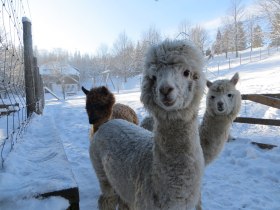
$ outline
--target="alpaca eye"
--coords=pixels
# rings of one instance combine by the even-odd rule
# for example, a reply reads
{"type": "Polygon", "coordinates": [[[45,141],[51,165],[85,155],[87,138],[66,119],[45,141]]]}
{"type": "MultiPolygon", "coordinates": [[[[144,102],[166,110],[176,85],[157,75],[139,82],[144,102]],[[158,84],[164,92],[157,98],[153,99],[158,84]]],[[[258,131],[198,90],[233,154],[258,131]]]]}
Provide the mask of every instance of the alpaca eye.
{"type": "Polygon", "coordinates": [[[188,77],[190,75],[190,71],[189,70],[185,70],[183,74],[184,74],[185,77],[188,77]]]}
{"type": "Polygon", "coordinates": [[[196,73],[193,74],[193,79],[196,80],[200,79],[199,78],[198,74],[196,73]]]}
{"type": "Polygon", "coordinates": [[[211,96],[211,99],[215,99],[215,96],[211,96]]]}
{"type": "Polygon", "coordinates": [[[156,76],[152,76],[152,80],[155,81],[156,81],[156,76]]]}
{"type": "Polygon", "coordinates": [[[231,94],[226,95],[230,98],[234,95],[231,94]]]}

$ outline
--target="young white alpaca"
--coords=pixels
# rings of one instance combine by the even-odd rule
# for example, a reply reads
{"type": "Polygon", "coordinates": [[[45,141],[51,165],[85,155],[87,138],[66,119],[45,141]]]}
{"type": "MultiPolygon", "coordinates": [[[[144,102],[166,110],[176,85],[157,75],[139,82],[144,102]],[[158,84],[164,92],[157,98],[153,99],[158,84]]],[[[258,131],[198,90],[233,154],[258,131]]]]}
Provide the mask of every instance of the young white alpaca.
{"type": "Polygon", "coordinates": [[[204,91],[205,79],[202,71],[203,65],[202,53],[189,42],[167,40],[156,46],[152,46],[147,54],[143,76],[141,98],[145,108],[153,115],[155,122],[153,134],[142,128],[122,120],[112,120],[100,126],[90,146],[90,155],[92,163],[100,183],[102,194],[99,199],[99,209],[115,209],[119,198],[128,205],[131,210],[190,210],[194,208],[199,199],[200,186],[204,168],[204,160],[200,143],[197,119],[199,105],[204,91]]]}
{"type": "MultiPolygon", "coordinates": [[[[207,81],[208,92],[206,102],[206,110],[201,124],[199,129],[200,133],[201,146],[202,146],[205,162],[205,166],[212,162],[218,155],[221,151],[223,147],[225,142],[229,139],[230,134],[229,134],[231,125],[233,121],[236,117],[239,112],[241,104],[241,96],[239,91],[235,87],[239,79],[238,72],[229,80],[226,79],[222,80],[218,80],[214,82],[207,81]]],[[[199,203],[196,208],[196,210],[202,210],[201,197],[199,203]]]]}
{"type": "Polygon", "coordinates": [[[239,112],[241,105],[241,96],[239,91],[235,87],[239,79],[238,72],[229,80],[226,79],[222,80],[218,80],[214,82],[207,81],[208,90],[206,104],[207,102],[206,110],[199,130],[200,134],[201,145],[204,153],[205,165],[207,165],[215,159],[222,149],[225,143],[229,136],[230,128],[234,119],[236,118],[239,112]]]}

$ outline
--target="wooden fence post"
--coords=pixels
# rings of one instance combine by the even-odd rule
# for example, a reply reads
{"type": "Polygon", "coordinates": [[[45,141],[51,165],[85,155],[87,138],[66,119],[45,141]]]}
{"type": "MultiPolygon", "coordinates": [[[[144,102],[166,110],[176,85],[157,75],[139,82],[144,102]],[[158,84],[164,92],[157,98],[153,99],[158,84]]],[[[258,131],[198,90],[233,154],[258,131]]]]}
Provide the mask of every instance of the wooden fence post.
{"type": "Polygon", "coordinates": [[[27,116],[30,117],[33,112],[36,111],[36,101],[34,81],[33,62],[33,56],[32,39],[31,26],[31,22],[28,18],[24,17],[22,18],[23,28],[23,33],[24,53],[24,60],[25,82],[26,96],[27,116]]]}
{"type": "Polygon", "coordinates": [[[35,93],[36,104],[36,108],[35,112],[38,114],[42,114],[43,110],[42,105],[42,88],[41,89],[42,84],[40,78],[39,68],[37,62],[37,58],[35,57],[33,57],[33,67],[34,77],[35,93]]]}

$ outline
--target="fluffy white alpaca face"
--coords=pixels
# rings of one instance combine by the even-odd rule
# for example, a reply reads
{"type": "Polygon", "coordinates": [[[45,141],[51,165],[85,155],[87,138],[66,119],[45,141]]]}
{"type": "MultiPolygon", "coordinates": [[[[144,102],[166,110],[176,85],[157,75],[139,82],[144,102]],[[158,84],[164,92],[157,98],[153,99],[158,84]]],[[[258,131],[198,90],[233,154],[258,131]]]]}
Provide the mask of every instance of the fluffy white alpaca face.
{"type": "Polygon", "coordinates": [[[167,65],[163,65],[159,67],[151,68],[152,70],[149,77],[153,80],[154,84],[152,89],[153,93],[153,99],[156,104],[162,108],[168,111],[172,111],[182,109],[188,106],[192,100],[194,95],[194,88],[196,81],[199,78],[198,73],[194,72],[191,67],[183,63],[176,63],[178,64],[167,65]]]}
{"type": "Polygon", "coordinates": [[[204,60],[201,52],[191,43],[187,41],[177,40],[166,40],[158,45],[151,46],[147,53],[145,61],[145,68],[143,73],[143,77],[141,91],[141,96],[140,98],[146,109],[150,111],[151,113],[160,117],[166,117],[166,113],[170,119],[185,117],[185,113],[180,111],[192,107],[192,111],[189,116],[190,116],[197,111],[203,92],[205,85],[205,79],[203,71],[204,60]]]}
{"type": "Polygon", "coordinates": [[[217,115],[228,115],[233,112],[234,109],[236,108],[237,100],[240,100],[240,95],[239,91],[236,90],[235,86],[238,81],[238,74],[237,74],[230,80],[219,80],[212,83],[208,81],[207,82],[207,86],[209,89],[207,96],[207,108],[212,114],[217,115]]]}

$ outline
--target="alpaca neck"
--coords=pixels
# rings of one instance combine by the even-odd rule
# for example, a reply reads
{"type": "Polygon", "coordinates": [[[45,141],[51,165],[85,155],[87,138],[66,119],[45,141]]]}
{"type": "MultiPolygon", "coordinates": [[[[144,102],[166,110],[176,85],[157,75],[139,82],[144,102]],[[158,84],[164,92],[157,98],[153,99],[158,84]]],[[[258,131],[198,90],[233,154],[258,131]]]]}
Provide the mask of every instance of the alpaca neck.
{"type": "Polygon", "coordinates": [[[161,121],[156,121],[155,124],[155,131],[154,133],[155,145],[158,145],[164,153],[168,152],[172,152],[172,150],[175,150],[175,152],[181,151],[181,150],[187,153],[189,149],[191,150],[190,146],[193,146],[193,139],[196,135],[197,134],[193,131],[198,131],[196,119],[190,120],[192,121],[186,121],[181,119],[177,119],[175,120],[161,121]]]}
{"type": "Polygon", "coordinates": [[[100,120],[94,124],[94,133],[98,130],[101,125],[110,120],[112,115],[108,118],[105,118],[100,120]]]}
{"type": "Polygon", "coordinates": [[[214,116],[210,114],[206,111],[206,112],[203,118],[199,131],[200,135],[201,145],[203,150],[205,162],[205,165],[207,165],[215,159],[222,149],[224,144],[228,137],[230,129],[230,127],[232,123],[232,119],[227,116],[214,116]]]}
{"type": "Polygon", "coordinates": [[[159,121],[155,120],[153,157],[152,176],[155,192],[159,195],[163,193],[170,192],[168,199],[186,198],[187,194],[186,189],[189,188],[189,190],[194,189],[195,193],[197,188],[200,184],[204,166],[204,162],[198,134],[198,127],[195,117],[192,121],[178,120],[159,121]],[[190,179],[192,183],[190,184],[190,179]]]}

